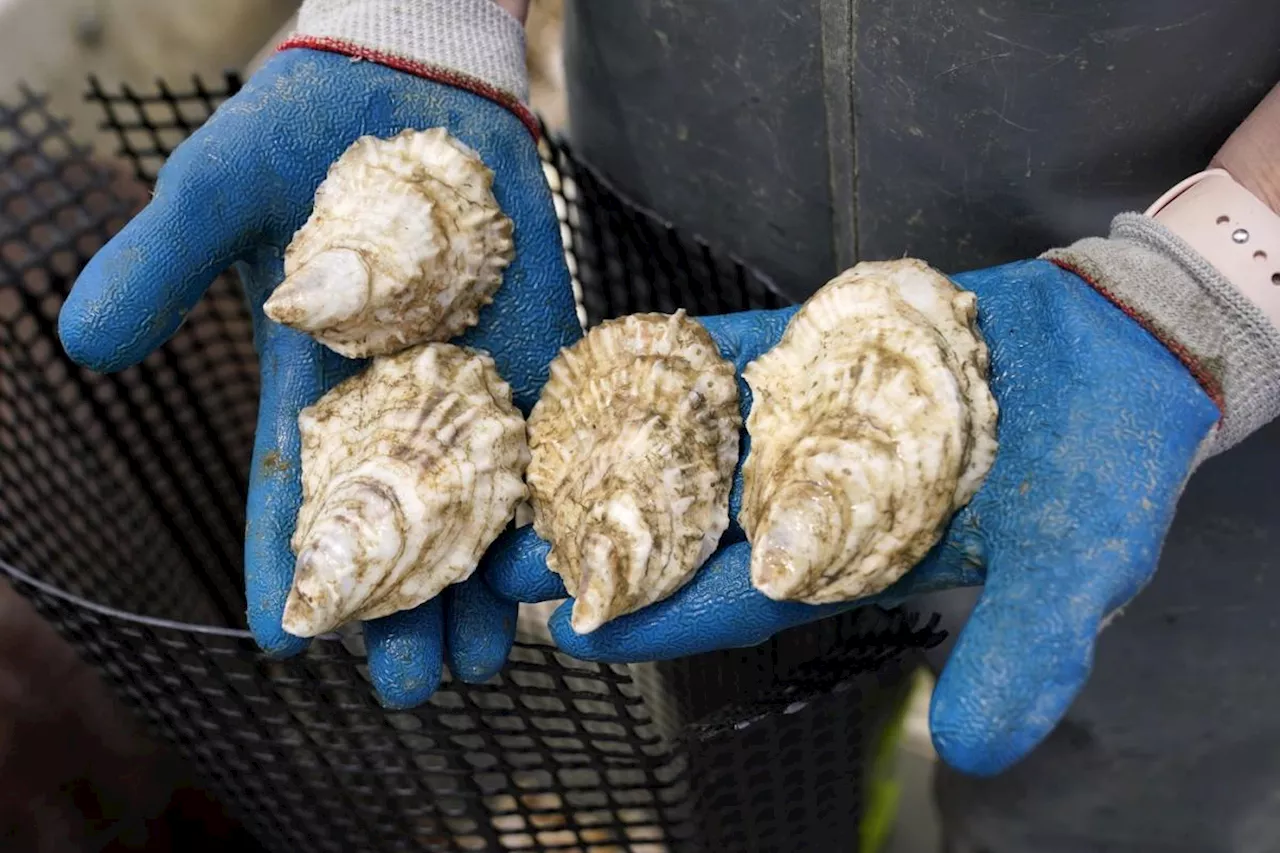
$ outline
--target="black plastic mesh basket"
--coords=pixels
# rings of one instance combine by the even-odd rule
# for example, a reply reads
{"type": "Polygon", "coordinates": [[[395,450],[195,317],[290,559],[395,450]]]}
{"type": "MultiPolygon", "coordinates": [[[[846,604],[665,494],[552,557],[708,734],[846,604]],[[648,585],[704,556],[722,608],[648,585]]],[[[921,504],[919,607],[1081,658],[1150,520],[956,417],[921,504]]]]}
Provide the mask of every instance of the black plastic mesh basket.
{"type": "MultiPolygon", "coordinates": [[[[912,650],[935,644],[942,637],[907,614],[869,609],[781,635],[760,647],[641,667],[604,666],[572,660],[548,646],[521,641],[502,675],[479,687],[448,681],[427,706],[411,712],[386,712],[374,700],[361,650],[353,641],[321,640],[299,659],[279,663],[262,657],[243,628],[242,535],[258,385],[248,314],[232,276],[218,281],[173,340],[137,367],[106,377],[78,368],[63,355],[55,332],[62,298],[89,257],[147,199],[151,180],[164,157],[240,85],[230,75],[213,91],[197,80],[182,92],[89,89],[120,141],[114,156],[96,156],[74,144],[37,94],[0,107],[0,567],[268,849],[279,851],[508,850],[775,851],[855,850],[862,781],[861,684],[912,650]]],[[[621,199],[559,141],[543,145],[587,322],[640,310],[717,312],[781,305],[766,279],[621,199]]]]}

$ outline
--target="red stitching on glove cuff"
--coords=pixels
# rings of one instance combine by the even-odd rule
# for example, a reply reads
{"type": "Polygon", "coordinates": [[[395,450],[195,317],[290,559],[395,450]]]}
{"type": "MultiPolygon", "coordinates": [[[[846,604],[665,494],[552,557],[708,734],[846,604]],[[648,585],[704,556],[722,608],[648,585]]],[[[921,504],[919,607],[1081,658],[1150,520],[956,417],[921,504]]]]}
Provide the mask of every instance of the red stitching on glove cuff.
{"type": "Polygon", "coordinates": [[[1215,376],[1196,361],[1188,350],[1175,340],[1162,333],[1150,323],[1148,319],[1122,301],[1083,271],[1061,258],[1049,258],[1050,262],[1062,269],[1080,278],[1121,311],[1151,334],[1186,367],[1221,413],[1225,411],[1222,389],[1215,376]]]}
{"type": "Polygon", "coordinates": [[[330,37],[297,36],[287,39],[277,46],[277,52],[293,48],[306,48],[336,53],[373,62],[426,79],[472,92],[494,102],[515,114],[531,133],[536,143],[541,138],[541,129],[536,116],[515,97],[476,78],[448,69],[408,59],[330,37]]]}

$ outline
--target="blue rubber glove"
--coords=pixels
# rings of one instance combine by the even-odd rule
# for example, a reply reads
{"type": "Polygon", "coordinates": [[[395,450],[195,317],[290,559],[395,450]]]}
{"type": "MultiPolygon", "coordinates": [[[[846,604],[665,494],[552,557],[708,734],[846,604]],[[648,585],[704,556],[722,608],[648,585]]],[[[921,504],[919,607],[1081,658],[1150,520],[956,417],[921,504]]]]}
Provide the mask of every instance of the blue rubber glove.
{"type": "MultiPolygon", "coordinates": [[[[978,295],[980,326],[991,348],[992,388],[1000,407],[999,456],[978,494],[953,519],[943,539],[925,560],[888,591],[852,604],[814,606],[773,601],[751,588],[748,545],[740,527],[732,524],[719,549],[689,584],[671,598],[579,637],[570,627],[570,601],[557,610],[550,623],[555,642],[569,654],[594,661],[626,662],[674,658],[718,649],[756,645],[781,630],[873,602],[892,606],[918,593],[983,583],[986,587],[936,687],[930,715],[935,744],[942,758],[963,772],[995,774],[1025,755],[1056,725],[1088,676],[1096,636],[1105,617],[1132,599],[1153,574],[1162,542],[1198,448],[1220,416],[1218,410],[1186,368],[1158,341],[1076,276],[1046,261],[1030,261],[970,273],[953,279],[978,295]]],[[[493,589],[517,601],[550,600],[566,596],[559,579],[544,568],[547,546],[523,530],[490,564],[488,580],[493,589]]],[[[727,357],[740,369],[776,343],[795,308],[701,319],[727,357]]],[[[740,508],[742,484],[739,472],[731,498],[731,518],[740,508]]],[[[750,406],[750,389],[739,379],[744,417],[750,406]]]]}
{"type": "MultiPolygon", "coordinates": [[[[544,382],[551,358],[580,335],[558,224],[533,137],[514,113],[483,97],[372,63],[322,51],[291,49],[277,54],[174,153],[160,172],[153,200],[89,262],[72,291],[59,318],[63,345],[74,360],[100,372],[132,366],[171,336],[217,275],[234,263],[243,281],[253,317],[262,388],[250,487],[245,564],[249,627],[264,651],[282,657],[304,650],[306,641],[283,632],[281,619],[295,564],[289,544],[301,498],[297,413],[362,365],[340,357],[303,334],[266,320],[261,305],[283,278],[283,250],[311,210],[313,194],[332,162],[360,135],[391,136],[403,129],[442,126],[477,151],[495,173],[494,196],[514,223],[515,257],[494,300],[459,342],[488,350],[513,390],[515,403],[527,414],[544,382]]],[[[502,667],[514,637],[517,605],[492,594],[477,575],[418,608],[365,624],[371,677],[385,705],[408,708],[426,700],[438,686],[446,653],[453,675],[470,682],[488,679],[502,667]]]]}

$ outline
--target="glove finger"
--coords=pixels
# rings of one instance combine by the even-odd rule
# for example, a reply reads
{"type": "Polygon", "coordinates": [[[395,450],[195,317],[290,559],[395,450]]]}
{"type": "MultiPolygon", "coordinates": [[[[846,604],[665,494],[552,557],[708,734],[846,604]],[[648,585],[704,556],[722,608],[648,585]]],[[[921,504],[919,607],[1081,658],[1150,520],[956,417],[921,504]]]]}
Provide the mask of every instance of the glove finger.
{"type": "Polygon", "coordinates": [[[442,600],[438,597],[415,608],[364,623],[364,633],[371,679],[380,701],[387,708],[398,710],[410,709],[423,704],[436,692],[442,680],[444,640],[442,600]]]}
{"type": "Polygon", "coordinates": [[[303,334],[266,321],[259,326],[261,393],[247,508],[245,575],[249,627],[260,647],[271,655],[288,656],[304,650],[307,641],[284,632],[281,624],[285,604],[293,577],[295,560],[290,544],[302,498],[298,412],[317,399],[357,362],[345,362],[303,334]]]}
{"type": "Polygon", "coordinates": [[[749,580],[750,545],[745,542],[724,547],[715,554],[688,585],[668,599],[613,621],[587,635],[578,635],[570,626],[573,601],[568,601],[554,612],[550,622],[553,639],[562,650],[580,659],[616,663],[669,659],[725,648],[738,648],[756,645],[785,629],[835,615],[855,607],[871,605],[893,607],[915,595],[978,583],[981,577],[947,549],[942,548],[884,592],[852,601],[821,605],[775,601],[756,591],[749,580]]]}
{"type": "MultiPolygon", "coordinates": [[[[716,315],[697,318],[714,340],[722,356],[735,365],[740,411],[744,424],[750,412],[752,401],[751,390],[740,375],[745,366],[773,347],[778,342],[787,324],[798,308],[793,307],[774,311],[758,310],[725,315],[716,315]]],[[[751,442],[744,425],[740,435],[739,458],[734,474],[729,503],[729,525],[718,544],[722,547],[741,542],[746,538],[738,520],[743,492],[741,467],[749,455],[751,442]]]]}
{"type": "Polygon", "coordinates": [[[445,641],[450,669],[454,676],[466,683],[483,683],[501,671],[507,660],[515,639],[518,603],[495,595],[478,574],[462,583],[453,585],[445,591],[445,641]]]}
{"type": "Polygon", "coordinates": [[[719,550],[697,573],[694,579],[668,599],[619,618],[586,635],[578,635],[570,625],[572,600],[558,608],[549,622],[554,642],[565,652],[580,659],[607,662],[632,662],[671,659],[718,649],[755,646],[783,629],[839,613],[852,605],[844,604],[815,606],[798,603],[773,601],[754,589],[749,578],[750,549],[745,542],[719,550]]]}
{"type": "MultiPolygon", "coordinates": [[[[777,310],[755,310],[723,315],[714,315],[696,318],[716,342],[722,356],[734,363],[739,375],[746,365],[762,355],[778,343],[790,319],[799,309],[799,305],[777,310]]],[[[740,389],[746,387],[739,377],[740,389]]]]}
{"type": "Polygon", "coordinates": [[[494,593],[512,602],[535,603],[566,598],[567,594],[562,579],[547,568],[546,559],[551,547],[534,532],[531,524],[517,529],[505,531],[487,552],[480,568],[485,582],[494,593]]]}
{"type": "Polygon", "coordinates": [[[1155,552],[1118,538],[1099,539],[1093,547],[1029,553],[1010,549],[994,554],[985,588],[948,661],[934,693],[930,715],[934,742],[941,757],[957,770],[977,775],[1001,773],[1036,747],[1060,721],[1089,676],[1096,638],[1104,616],[1131,598],[1155,570],[1155,552]]]}
{"type": "Polygon", "coordinates": [[[246,252],[256,232],[259,206],[243,171],[195,161],[195,138],[177,149],[163,171],[152,200],[88,262],[68,296],[59,316],[59,336],[70,358],[100,373],[119,370],[137,363],[166,340],[178,329],[213,280],[246,252]]]}
{"type": "MultiPolygon", "coordinates": [[[[731,545],[745,541],[747,537],[739,519],[746,485],[742,476],[742,468],[750,454],[752,443],[750,436],[744,427],[739,434],[739,453],[731,484],[728,505],[729,523],[717,544],[717,548],[725,548],[731,545]]],[[[749,399],[742,403],[744,425],[749,403],[749,399]]],[[[743,385],[742,380],[738,384],[743,385]]]]}

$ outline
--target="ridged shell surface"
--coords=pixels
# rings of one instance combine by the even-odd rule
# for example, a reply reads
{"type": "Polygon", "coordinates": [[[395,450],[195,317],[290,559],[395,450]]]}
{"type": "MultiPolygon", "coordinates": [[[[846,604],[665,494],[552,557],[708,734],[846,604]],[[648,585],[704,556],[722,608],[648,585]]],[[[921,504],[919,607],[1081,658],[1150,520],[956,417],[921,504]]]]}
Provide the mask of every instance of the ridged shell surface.
{"type": "Polygon", "coordinates": [[[477,322],[479,308],[490,302],[513,255],[512,225],[492,194],[493,173],[473,151],[439,127],[427,130],[406,130],[391,138],[360,137],[334,162],[316,192],[312,213],[287,247],[284,262],[285,278],[263,306],[268,318],[305,332],[345,357],[357,358],[389,354],[419,343],[447,341],[477,322]]]}
{"type": "Polygon", "coordinates": [[[640,314],[602,323],[552,361],[549,379],[528,421],[531,461],[528,476],[536,532],[551,544],[548,567],[561,576],[575,601],[571,623],[576,632],[588,633],[608,621],[668,597],[687,582],[715,548],[728,523],[728,498],[737,457],[741,422],[733,365],[722,357],[704,327],[681,312],[674,314],[640,314]]]}
{"type": "Polygon", "coordinates": [[[300,413],[303,501],[292,542],[296,560],[295,576],[284,614],[283,628],[296,636],[314,636],[351,621],[372,619],[418,606],[473,573],[483,553],[513,517],[517,506],[528,494],[522,478],[529,457],[523,416],[512,404],[510,387],[500,378],[489,355],[453,345],[430,342],[372,362],[365,371],[339,385],[300,413]]]}
{"type": "Polygon", "coordinates": [[[778,344],[743,370],[754,401],[746,423],[752,446],[744,467],[744,497],[739,519],[752,545],[752,585],[771,598],[818,604],[850,600],[882,591],[903,576],[935,545],[955,511],[971,500],[995,458],[997,407],[987,383],[989,353],[977,327],[977,298],[919,260],[861,263],[832,280],[809,299],[793,317],[778,344]]]}

